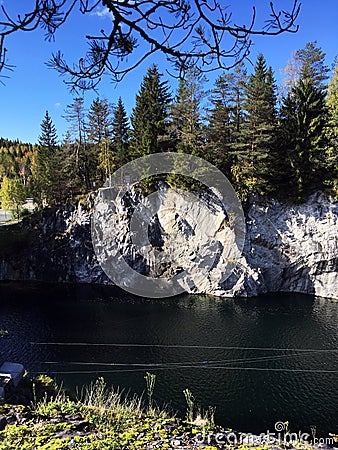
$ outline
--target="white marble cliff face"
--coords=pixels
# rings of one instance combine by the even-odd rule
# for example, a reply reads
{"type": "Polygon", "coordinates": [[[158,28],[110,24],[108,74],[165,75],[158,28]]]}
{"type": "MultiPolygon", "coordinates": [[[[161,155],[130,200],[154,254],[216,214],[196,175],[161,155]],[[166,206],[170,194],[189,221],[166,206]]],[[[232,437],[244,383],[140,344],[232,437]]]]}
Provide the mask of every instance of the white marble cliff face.
{"type": "Polygon", "coordinates": [[[109,192],[103,191],[98,198],[94,215],[94,228],[95,232],[94,243],[97,256],[107,274],[121,286],[131,286],[131,292],[140,293],[138,284],[143,282],[135,275],[135,271],[156,279],[168,280],[179,285],[182,289],[164,290],[170,295],[178,291],[194,293],[210,293],[217,287],[231,274],[237,260],[242,260],[240,244],[245,242],[242,231],[245,227],[244,215],[231,224],[222,204],[215,196],[205,194],[199,197],[190,193],[162,187],[157,193],[153,203],[133,193],[123,202],[109,197],[109,192]],[[122,258],[129,263],[126,267],[122,258]],[[115,241],[119,250],[116,253],[115,241]],[[239,221],[242,225],[242,230],[238,225],[239,221]],[[235,228],[239,233],[234,233],[235,228]]]}
{"type": "Polygon", "coordinates": [[[324,297],[338,298],[338,203],[323,195],[315,194],[309,198],[307,203],[296,206],[284,204],[273,201],[264,201],[263,205],[255,201],[251,206],[247,216],[247,225],[248,233],[247,237],[246,256],[249,265],[254,268],[260,268],[267,291],[284,291],[309,293],[324,297]]]}
{"type": "MultiPolygon", "coordinates": [[[[113,206],[114,216],[103,200],[98,206],[105,224],[102,230],[108,236],[114,226],[114,238],[119,243],[125,261],[135,269],[147,275],[169,277],[184,272],[188,274],[180,279],[187,292],[209,294],[232,297],[237,296],[254,296],[261,293],[278,291],[307,293],[325,297],[338,299],[338,203],[319,193],[314,195],[303,205],[289,205],[274,200],[258,199],[253,200],[246,215],[246,238],[242,255],[238,259],[234,236],[222,207],[209,196],[205,195],[202,202],[186,202],[178,191],[162,188],[160,193],[158,213],[149,228],[149,240],[141,250],[135,251],[130,230],[130,212],[141,199],[132,191],[128,200],[113,206]]],[[[92,208],[68,206],[45,215],[32,248],[27,248],[24,253],[0,256],[0,279],[21,279],[89,283],[111,283],[103,271],[93,250],[90,229],[92,208]]],[[[104,250],[109,253],[109,246],[104,250]]]]}
{"type": "MultiPolygon", "coordinates": [[[[338,298],[338,278],[337,273],[338,251],[337,217],[338,205],[326,196],[318,194],[312,196],[306,204],[295,206],[288,205],[272,200],[257,200],[252,203],[247,214],[247,231],[245,245],[242,256],[238,257],[234,234],[231,228],[226,225],[227,217],[219,203],[213,201],[212,196],[205,195],[202,202],[187,201],[182,192],[163,188],[160,193],[157,216],[149,229],[150,241],[154,244],[146,243],[135,251],[130,234],[130,209],[135,207],[140,199],[132,193],[126,205],[115,204],[113,216],[102,204],[103,231],[107,236],[114,228],[114,234],[129,265],[135,269],[152,276],[170,277],[182,273],[180,282],[188,293],[214,294],[220,296],[253,296],[260,293],[282,291],[307,293],[330,298],[338,298]]],[[[147,220],[141,215],[138,220],[147,220]]]]}

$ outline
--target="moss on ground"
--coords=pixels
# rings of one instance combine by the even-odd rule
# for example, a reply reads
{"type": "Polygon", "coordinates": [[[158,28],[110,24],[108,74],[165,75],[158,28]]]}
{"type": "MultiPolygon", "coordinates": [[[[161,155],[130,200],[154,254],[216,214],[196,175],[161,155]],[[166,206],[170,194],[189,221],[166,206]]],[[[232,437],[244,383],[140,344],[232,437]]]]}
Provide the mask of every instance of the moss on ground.
{"type": "MultiPolygon", "coordinates": [[[[0,433],[0,450],[56,450],[60,449],[87,450],[105,450],[200,449],[208,450],[227,449],[254,450],[286,449],[285,445],[258,443],[224,444],[215,442],[215,436],[219,435],[224,436],[228,433],[235,434],[230,430],[226,430],[215,425],[213,419],[213,409],[203,417],[193,414],[193,421],[181,420],[155,406],[152,401],[152,391],[148,391],[148,402],[136,397],[123,399],[121,393],[107,390],[104,380],[100,378],[86,390],[82,399],[73,399],[58,389],[48,376],[41,376],[34,380],[30,381],[34,396],[34,402],[26,406],[0,405],[0,418],[7,420],[6,426],[0,433]],[[214,436],[211,440],[207,437],[214,436]]],[[[287,448],[307,450],[315,448],[310,445],[288,444],[287,448]]],[[[188,403],[187,419],[193,412],[192,405],[188,403]]],[[[30,382],[26,379],[24,383],[26,387],[30,382]]],[[[235,433],[239,438],[241,433],[235,433]]]]}

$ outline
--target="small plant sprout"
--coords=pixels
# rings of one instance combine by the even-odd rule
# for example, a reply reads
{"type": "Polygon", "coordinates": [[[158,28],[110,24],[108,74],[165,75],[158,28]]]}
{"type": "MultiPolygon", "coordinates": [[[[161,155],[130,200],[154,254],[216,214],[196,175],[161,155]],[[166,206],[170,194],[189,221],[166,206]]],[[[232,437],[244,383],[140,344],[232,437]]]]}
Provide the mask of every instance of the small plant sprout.
{"type": "Polygon", "coordinates": [[[187,422],[191,423],[193,422],[194,408],[194,402],[195,400],[192,393],[189,389],[186,389],[182,391],[184,395],[186,400],[187,406],[186,418],[187,422]]]}
{"type": "Polygon", "coordinates": [[[148,401],[148,407],[150,411],[152,408],[153,394],[155,386],[156,377],[157,376],[148,372],[147,372],[144,378],[145,378],[146,384],[147,393],[148,401]]]}

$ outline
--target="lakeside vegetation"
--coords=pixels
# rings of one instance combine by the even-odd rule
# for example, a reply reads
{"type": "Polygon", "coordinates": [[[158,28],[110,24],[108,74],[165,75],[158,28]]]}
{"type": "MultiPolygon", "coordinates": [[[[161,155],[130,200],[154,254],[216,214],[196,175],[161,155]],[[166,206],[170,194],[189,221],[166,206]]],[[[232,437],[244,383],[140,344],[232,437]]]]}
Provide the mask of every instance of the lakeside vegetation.
{"type": "MultiPolygon", "coordinates": [[[[146,385],[146,395],[128,397],[122,392],[108,389],[103,378],[99,378],[83,391],[78,399],[71,398],[55,384],[51,378],[45,375],[41,375],[34,379],[29,379],[26,375],[21,382],[20,392],[16,394],[18,400],[25,399],[25,406],[18,404],[14,405],[6,404],[0,405],[0,414],[6,423],[0,432],[0,450],[32,450],[60,450],[64,449],[87,450],[114,449],[119,450],[189,448],[202,448],[206,450],[215,450],[223,448],[246,450],[252,448],[261,450],[284,448],[313,449],[311,443],[289,442],[285,443],[267,442],[267,437],[257,440],[258,436],[238,432],[218,426],[214,421],[214,409],[210,408],[204,413],[200,411],[191,392],[187,389],[183,392],[187,402],[186,419],[179,419],[167,408],[159,408],[153,401],[153,394],[155,383],[155,375],[147,373],[145,377],[146,385]]],[[[338,437],[331,433],[330,441],[335,442],[338,437]]],[[[288,431],[288,422],[284,422],[285,427],[288,431]]]]}
{"type": "MultiPolygon", "coordinates": [[[[12,209],[19,218],[21,205],[25,197],[31,197],[39,205],[51,205],[73,200],[102,185],[115,170],[136,157],[164,151],[184,152],[202,157],[219,167],[232,183],[244,203],[253,192],[302,202],[314,191],[326,189],[334,196],[338,195],[338,69],[337,62],[328,83],[329,68],[324,63],[325,54],[316,42],[309,42],[306,47],[295,52],[284,71],[285,77],[282,86],[277,86],[272,72],[263,55],[259,55],[252,73],[248,74],[247,70],[242,63],[231,71],[221,74],[212,89],[206,91],[206,78],[191,65],[185,78],[180,80],[177,92],[173,94],[156,65],[151,66],[145,76],[136,97],[135,106],[129,119],[121,97],[114,106],[106,98],[97,98],[86,112],[83,97],[77,97],[66,109],[64,118],[69,124],[69,130],[61,143],[51,117],[47,111],[41,125],[41,134],[36,145],[0,139],[0,195],[3,209],[12,209]]],[[[179,182],[179,177],[169,175],[165,181],[173,186],[179,182]]]]}
{"type": "MultiPolygon", "coordinates": [[[[18,419],[13,423],[9,422],[0,433],[0,449],[6,450],[15,449],[83,449],[87,450],[102,449],[133,449],[156,448],[166,449],[172,447],[173,441],[187,443],[200,433],[212,432],[216,430],[213,418],[213,410],[208,411],[203,418],[199,413],[195,416],[193,398],[189,390],[184,391],[188,404],[186,420],[177,419],[167,408],[159,408],[152,400],[155,383],[155,375],[147,373],[145,377],[146,387],[146,395],[139,397],[126,395],[121,391],[109,390],[103,378],[99,378],[88,387],[82,390],[82,395],[76,399],[70,397],[56,385],[50,377],[43,375],[31,380],[25,375],[16,398],[25,400],[26,405],[0,405],[0,414],[6,417],[14,412],[18,419]]],[[[217,447],[206,446],[210,450],[217,447]]]]}

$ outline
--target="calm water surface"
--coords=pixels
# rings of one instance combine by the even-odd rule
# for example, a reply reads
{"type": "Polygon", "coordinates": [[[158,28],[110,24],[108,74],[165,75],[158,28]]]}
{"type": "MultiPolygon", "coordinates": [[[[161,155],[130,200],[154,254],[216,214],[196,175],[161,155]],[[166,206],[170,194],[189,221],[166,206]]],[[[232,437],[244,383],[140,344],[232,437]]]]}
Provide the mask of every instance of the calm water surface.
{"type": "Polygon", "coordinates": [[[273,294],[251,299],[221,299],[214,297],[184,295],[177,298],[154,300],[136,298],[111,287],[16,283],[0,283],[0,329],[8,329],[9,335],[0,338],[0,359],[21,362],[31,374],[42,372],[52,374],[68,388],[73,389],[103,374],[108,383],[139,393],[144,390],[144,376],[146,371],[158,374],[154,396],[158,404],[167,403],[182,416],[186,408],[182,389],[189,388],[202,408],[216,406],[216,420],[223,425],[244,431],[261,432],[267,430],[274,431],[274,422],[288,420],[292,431],[308,431],[311,424],[316,426],[318,435],[326,436],[329,431],[338,433],[338,302],[294,294],[273,294]],[[138,344],[141,346],[94,345],[92,344],[138,344]],[[85,343],[89,345],[55,345],[55,343],[85,343]]]}

